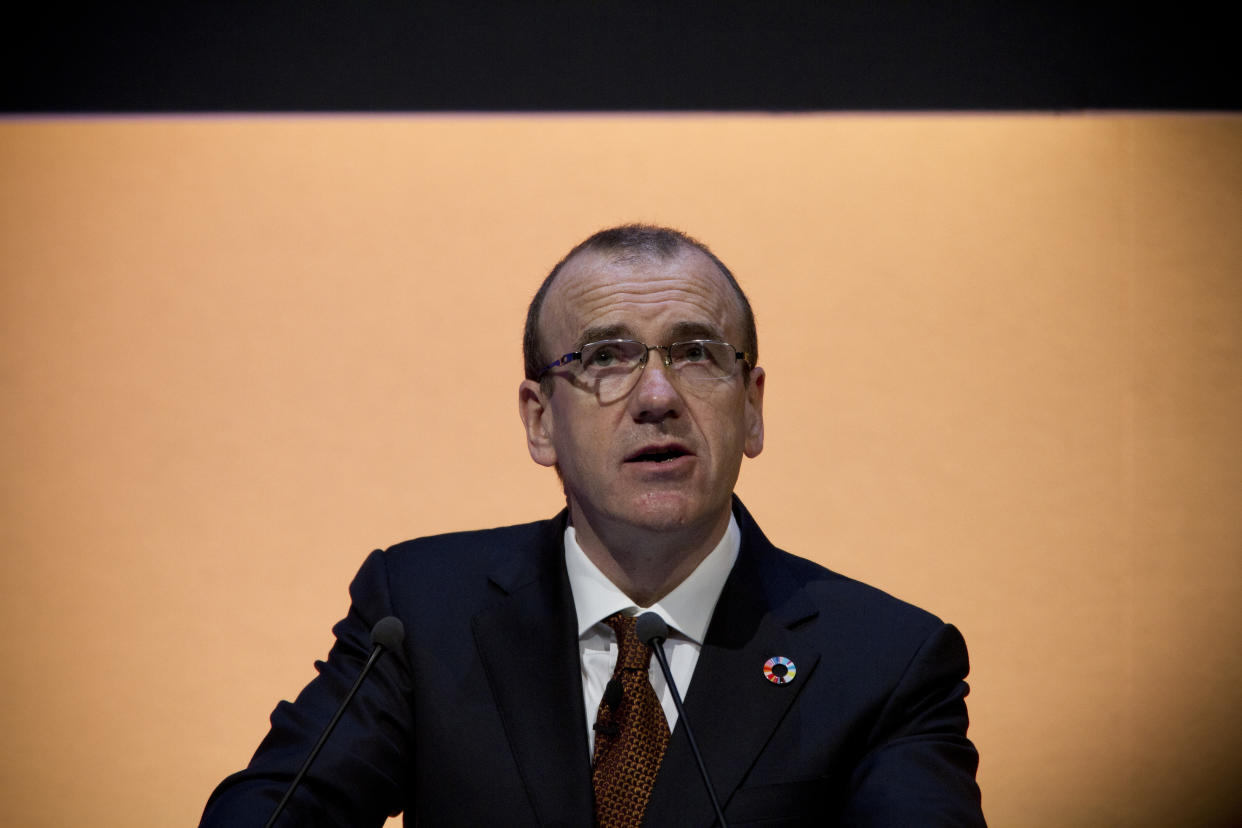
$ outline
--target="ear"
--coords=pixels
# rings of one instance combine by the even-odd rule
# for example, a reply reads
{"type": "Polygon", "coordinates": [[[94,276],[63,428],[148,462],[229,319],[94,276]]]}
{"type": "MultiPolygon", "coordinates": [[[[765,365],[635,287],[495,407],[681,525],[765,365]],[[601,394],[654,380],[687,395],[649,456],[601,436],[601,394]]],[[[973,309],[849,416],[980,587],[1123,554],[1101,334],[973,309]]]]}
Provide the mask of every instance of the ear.
{"type": "Polygon", "coordinates": [[[745,415],[746,419],[746,436],[744,444],[744,452],[747,457],[754,458],[762,451],[764,440],[764,430],[762,410],[763,396],[766,375],[763,368],[757,366],[751,370],[749,383],[746,389],[745,415]]]}
{"type": "Polygon", "coordinates": [[[552,441],[552,416],[549,399],[537,381],[531,380],[523,380],[519,387],[519,414],[525,427],[528,449],[533,460],[541,465],[554,466],[557,460],[555,448],[552,441]]]}

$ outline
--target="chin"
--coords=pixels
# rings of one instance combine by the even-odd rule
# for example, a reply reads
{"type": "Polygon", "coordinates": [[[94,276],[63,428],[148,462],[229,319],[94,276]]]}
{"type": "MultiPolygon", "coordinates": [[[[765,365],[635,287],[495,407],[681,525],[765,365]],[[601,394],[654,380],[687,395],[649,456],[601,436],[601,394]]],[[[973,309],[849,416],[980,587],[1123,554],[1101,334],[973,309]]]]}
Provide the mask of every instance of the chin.
{"type": "Polygon", "coordinates": [[[637,525],[653,531],[677,531],[711,518],[704,504],[679,492],[650,492],[637,496],[628,518],[637,525]]]}

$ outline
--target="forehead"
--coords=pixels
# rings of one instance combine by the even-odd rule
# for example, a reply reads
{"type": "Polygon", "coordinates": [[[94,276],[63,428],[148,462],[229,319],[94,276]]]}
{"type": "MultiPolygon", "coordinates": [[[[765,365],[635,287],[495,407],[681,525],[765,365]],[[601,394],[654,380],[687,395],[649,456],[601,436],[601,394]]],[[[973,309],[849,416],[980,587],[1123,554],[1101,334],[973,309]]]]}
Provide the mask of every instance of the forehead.
{"type": "Polygon", "coordinates": [[[695,248],[683,248],[669,258],[647,253],[635,256],[589,251],[578,255],[566,263],[550,288],[541,325],[546,344],[558,348],[581,344],[591,333],[655,339],[681,331],[696,331],[698,336],[717,336],[736,341],[742,330],[742,311],[739,299],[719,269],[707,256],[695,248]]]}

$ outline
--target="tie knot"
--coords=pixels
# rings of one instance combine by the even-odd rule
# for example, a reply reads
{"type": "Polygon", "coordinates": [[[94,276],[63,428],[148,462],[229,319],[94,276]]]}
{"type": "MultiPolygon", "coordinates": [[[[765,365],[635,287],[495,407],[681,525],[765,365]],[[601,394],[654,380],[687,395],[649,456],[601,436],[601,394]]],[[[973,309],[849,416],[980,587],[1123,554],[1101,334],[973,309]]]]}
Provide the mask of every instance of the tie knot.
{"type": "Polygon", "coordinates": [[[626,669],[646,671],[649,667],[651,654],[651,650],[640,642],[636,633],[636,616],[628,615],[620,612],[606,618],[604,622],[616,632],[619,650],[617,664],[618,669],[626,669]]]}

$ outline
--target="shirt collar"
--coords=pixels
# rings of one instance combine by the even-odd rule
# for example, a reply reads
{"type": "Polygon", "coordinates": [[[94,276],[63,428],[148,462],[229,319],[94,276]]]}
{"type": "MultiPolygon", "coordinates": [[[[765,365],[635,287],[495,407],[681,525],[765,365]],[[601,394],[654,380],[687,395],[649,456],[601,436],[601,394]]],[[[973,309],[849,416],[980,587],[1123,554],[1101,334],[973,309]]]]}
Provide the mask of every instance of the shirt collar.
{"type": "Polygon", "coordinates": [[[577,542],[573,525],[567,526],[564,535],[566,567],[577,616],[579,638],[593,626],[619,610],[656,611],[675,631],[701,645],[718,599],[739,552],[741,536],[735,517],[731,514],[729,524],[720,542],[686,579],[660,601],[650,607],[637,608],[631,599],[611,582],[586,555],[577,542]]]}

